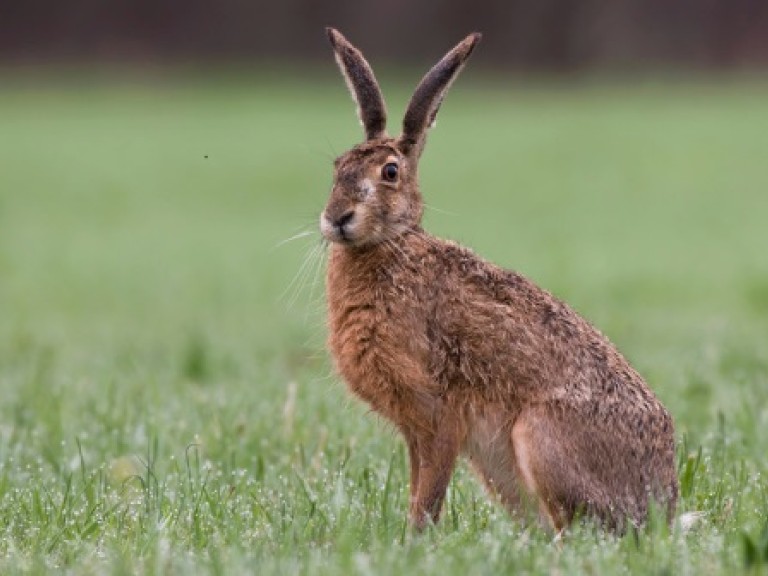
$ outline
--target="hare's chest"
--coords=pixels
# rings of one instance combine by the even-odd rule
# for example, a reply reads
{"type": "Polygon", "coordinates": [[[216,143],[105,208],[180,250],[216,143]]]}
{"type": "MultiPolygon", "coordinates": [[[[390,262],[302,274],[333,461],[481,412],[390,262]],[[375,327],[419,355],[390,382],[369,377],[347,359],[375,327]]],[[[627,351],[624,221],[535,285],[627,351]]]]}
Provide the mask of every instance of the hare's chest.
{"type": "Polygon", "coordinates": [[[406,306],[396,307],[385,301],[368,300],[351,303],[331,310],[329,316],[329,348],[338,371],[352,392],[368,403],[377,411],[392,418],[397,411],[394,406],[413,393],[415,388],[424,388],[427,374],[425,340],[413,327],[413,319],[406,306]]]}
{"type": "Polygon", "coordinates": [[[378,303],[370,302],[345,305],[329,314],[329,348],[340,371],[348,382],[361,382],[386,375],[391,376],[397,365],[397,360],[403,353],[401,344],[403,337],[396,324],[389,316],[387,309],[378,303]]]}
{"type": "Polygon", "coordinates": [[[384,358],[380,333],[381,319],[372,307],[363,306],[358,308],[354,307],[345,309],[335,317],[330,318],[329,348],[338,372],[353,393],[381,412],[381,406],[389,403],[388,397],[395,395],[391,383],[391,368],[384,358]]]}
{"type": "Polygon", "coordinates": [[[352,305],[343,305],[329,311],[329,347],[333,357],[343,375],[348,378],[354,376],[357,369],[369,363],[376,352],[379,341],[379,327],[384,319],[374,305],[370,303],[360,303],[352,305]]]}

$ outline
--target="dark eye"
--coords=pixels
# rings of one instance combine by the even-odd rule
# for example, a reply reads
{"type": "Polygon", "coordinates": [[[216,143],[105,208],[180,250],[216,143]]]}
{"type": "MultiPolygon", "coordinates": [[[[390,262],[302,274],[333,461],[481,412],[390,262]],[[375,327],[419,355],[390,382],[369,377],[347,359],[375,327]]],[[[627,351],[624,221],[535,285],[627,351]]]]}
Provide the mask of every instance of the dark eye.
{"type": "Polygon", "coordinates": [[[397,163],[387,163],[382,169],[382,175],[383,179],[392,182],[396,181],[398,174],[399,169],[397,163]]]}

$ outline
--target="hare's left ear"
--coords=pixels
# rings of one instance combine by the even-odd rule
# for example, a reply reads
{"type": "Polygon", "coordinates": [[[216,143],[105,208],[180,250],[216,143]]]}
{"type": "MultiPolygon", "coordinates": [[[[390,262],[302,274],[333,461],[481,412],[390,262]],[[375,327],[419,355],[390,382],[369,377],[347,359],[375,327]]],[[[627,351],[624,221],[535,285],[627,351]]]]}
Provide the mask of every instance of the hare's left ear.
{"type": "Polygon", "coordinates": [[[368,139],[375,139],[384,135],[386,123],[386,109],[380,89],[372,70],[360,51],[353,46],[343,35],[329,26],[326,30],[334,51],[336,61],[344,77],[348,87],[357,105],[357,112],[368,139]]]}
{"type": "Polygon", "coordinates": [[[451,84],[461,70],[482,36],[480,33],[473,33],[467,37],[443,57],[423,78],[417,87],[409,103],[403,122],[403,133],[398,143],[405,153],[416,152],[416,157],[420,155],[425,142],[427,129],[433,126],[442,101],[451,84]]]}

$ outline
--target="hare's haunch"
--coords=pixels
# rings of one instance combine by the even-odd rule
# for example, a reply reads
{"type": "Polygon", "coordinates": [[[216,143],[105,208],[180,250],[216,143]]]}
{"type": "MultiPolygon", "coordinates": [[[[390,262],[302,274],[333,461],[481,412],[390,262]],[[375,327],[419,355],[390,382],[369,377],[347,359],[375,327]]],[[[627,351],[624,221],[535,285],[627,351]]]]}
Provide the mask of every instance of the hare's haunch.
{"type": "Polygon", "coordinates": [[[443,57],[420,82],[408,106],[399,138],[386,136],[386,107],[373,72],[361,53],[336,30],[327,29],[338,64],[356,101],[367,140],[336,159],[331,196],[319,220],[322,233],[331,243],[327,280],[329,346],[337,368],[353,392],[396,426],[407,442],[410,464],[410,520],[418,528],[437,520],[458,455],[465,455],[487,487],[513,514],[522,512],[530,500],[558,532],[580,512],[592,515],[614,530],[645,521],[651,500],[663,505],[672,517],[677,497],[672,418],[640,376],[602,334],[561,301],[517,273],[494,266],[463,247],[427,234],[421,227],[423,207],[416,169],[427,136],[446,91],[479,41],[480,34],[471,34],[443,57]]]}

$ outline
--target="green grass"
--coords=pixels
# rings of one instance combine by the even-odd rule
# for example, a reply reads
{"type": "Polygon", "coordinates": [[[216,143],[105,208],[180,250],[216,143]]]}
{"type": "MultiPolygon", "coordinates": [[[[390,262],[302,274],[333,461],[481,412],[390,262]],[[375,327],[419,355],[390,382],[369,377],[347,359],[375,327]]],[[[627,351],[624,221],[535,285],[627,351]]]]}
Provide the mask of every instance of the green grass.
{"type": "MultiPolygon", "coordinates": [[[[329,63],[327,85],[294,81],[89,85],[16,84],[0,93],[0,573],[286,574],[729,574],[768,567],[768,257],[768,85],[751,82],[524,88],[487,85],[468,75],[449,96],[422,162],[422,188],[429,206],[426,225],[436,233],[462,241],[496,262],[521,271],[568,301],[609,335],[643,373],[676,418],[683,511],[700,510],[707,515],[694,534],[680,535],[655,522],[639,537],[612,538],[587,526],[576,527],[559,547],[538,527],[520,525],[488,501],[463,465],[451,484],[442,524],[419,538],[406,529],[407,477],[404,450],[393,430],[351,399],[331,371],[324,349],[321,259],[312,256],[317,234],[280,244],[300,230],[313,230],[330,185],[330,159],[359,139],[352,105],[329,63]]],[[[387,90],[397,119],[408,91],[387,90]]]]}

